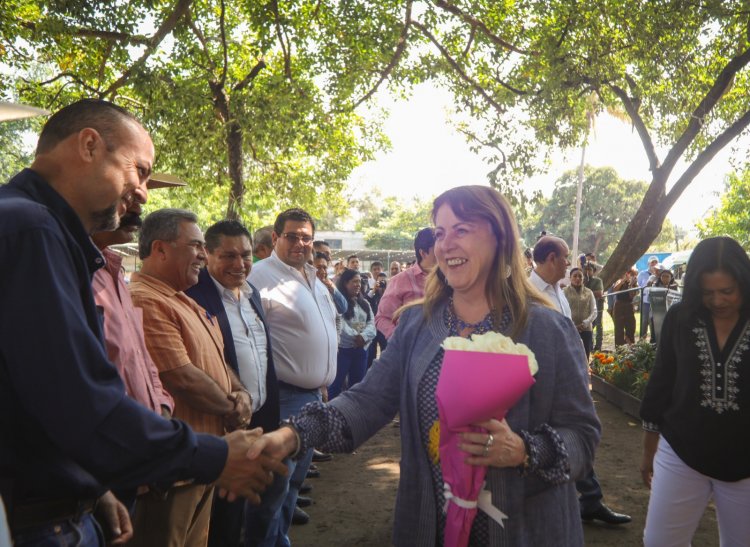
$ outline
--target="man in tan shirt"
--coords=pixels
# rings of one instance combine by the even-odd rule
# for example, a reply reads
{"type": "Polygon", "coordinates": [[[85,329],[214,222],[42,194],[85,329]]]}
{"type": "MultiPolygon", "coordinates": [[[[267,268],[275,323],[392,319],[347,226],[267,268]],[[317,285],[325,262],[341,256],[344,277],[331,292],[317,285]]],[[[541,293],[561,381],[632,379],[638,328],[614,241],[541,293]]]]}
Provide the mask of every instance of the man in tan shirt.
{"type": "MultiPolygon", "coordinates": [[[[133,274],[130,289],[134,304],[143,309],[144,332],[147,348],[159,371],[161,380],[174,399],[174,417],[186,421],[195,431],[219,435],[248,426],[251,416],[252,402],[249,394],[224,361],[222,335],[217,321],[182,291],[197,283],[199,272],[205,261],[204,239],[193,212],[177,209],[162,209],[151,214],[144,220],[139,243],[139,254],[143,262],[141,272],[133,274]]],[[[201,547],[206,546],[213,491],[212,485],[176,484],[161,497],[152,491],[140,497],[137,504],[132,545],[141,546],[179,545],[201,547]]]]}

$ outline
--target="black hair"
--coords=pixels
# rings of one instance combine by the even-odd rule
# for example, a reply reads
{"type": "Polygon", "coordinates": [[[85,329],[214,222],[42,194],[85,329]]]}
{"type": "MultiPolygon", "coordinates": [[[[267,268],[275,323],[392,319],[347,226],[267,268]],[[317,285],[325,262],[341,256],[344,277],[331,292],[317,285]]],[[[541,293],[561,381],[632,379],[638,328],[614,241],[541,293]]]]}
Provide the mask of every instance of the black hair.
{"type": "Polygon", "coordinates": [[[315,231],[315,224],[313,219],[307,212],[300,208],[291,208],[280,213],[277,217],[274,223],[274,231],[279,237],[282,233],[285,225],[287,221],[304,222],[308,222],[311,224],[313,235],[315,231]]]}
{"type": "Polygon", "coordinates": [[[414,244],[417,264],[421,264],[422,258],[420,251],[429,252],[429,250],[433,248],[435,244],[434,229],[427,227],[429,228],[424,228],[418,231],[415,237],[414,244]]]}
{"type": "Polygon", "coordinates": [[[702,300],[701,278],[703,274],[721,271],[733,277],[737,283],[743,299],[741,311],[744,316],[750,316],[750,259],[745,251],[734,239],[725,236],[705,239],[698,244],[693,251],[688,262],[684,282],[681,310],[683,317],[688,318],[700,313],[705,314],[706,310],[702,300]]]}
{"type": "Polygon", "coordinates": [[[361,292],[357,295],[356,299],[350,298],[347,291],[346,286],[351,279],[356,276],[361,275],[358,271],[350,269],[345,269],[336,282],[336,285],[339,291],[346,297],[348,305],[347,309],[343,316],[346,319],[351,319],[354,314],[354,305],[359,305],[367,314],[367,320],[369,320],[371,315],[371,308],[361,292]]]}
{"type": "Polygon", "coordinates": [[[252,248],[252,238],[250,233],[245,226],[235,220],[221,220],[207,229],[204,235],[206,248],[210,253],[219,246],[222,236],[232,237],[241,236],[247,236],[252,248]]]}
{"type": "Polygon", "coordinates": [[[328,262],[329,262],[329,258],[327,254],[322,252],[316,252],[314,256],[314,259],[324,259],[328,262]]]}
{"type": "Polygon", "coordinates": [[[97,99],[82,99],[64,107],[52,115],[45,124],[40,134],[35,153],[37,155],[49,152],[58,144],[69,136],[77,133],[86,128],[91,128],[97,131],[105,142],[107,150],[112,151],[118,148],[121,142],[121,130],[124,124],[128,122],[140,123],[132,114],[125,109],[108,101],[97,99]]]}

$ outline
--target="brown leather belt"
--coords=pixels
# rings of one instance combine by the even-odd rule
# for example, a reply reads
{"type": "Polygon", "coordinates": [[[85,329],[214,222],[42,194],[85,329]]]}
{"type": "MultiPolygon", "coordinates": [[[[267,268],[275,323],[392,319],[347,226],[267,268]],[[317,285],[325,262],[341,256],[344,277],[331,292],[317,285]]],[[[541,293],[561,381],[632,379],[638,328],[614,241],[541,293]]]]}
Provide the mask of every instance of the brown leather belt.
{"type": "Polygon", "coordinates": [[[85,499],[81,500],[64,499],[38,502],[14,506],[9,517],[11,530],[16,533],[25,529],[68,520],[78,520],[86,514],[93,512],[97,503],[97,499],[85,499]]]}

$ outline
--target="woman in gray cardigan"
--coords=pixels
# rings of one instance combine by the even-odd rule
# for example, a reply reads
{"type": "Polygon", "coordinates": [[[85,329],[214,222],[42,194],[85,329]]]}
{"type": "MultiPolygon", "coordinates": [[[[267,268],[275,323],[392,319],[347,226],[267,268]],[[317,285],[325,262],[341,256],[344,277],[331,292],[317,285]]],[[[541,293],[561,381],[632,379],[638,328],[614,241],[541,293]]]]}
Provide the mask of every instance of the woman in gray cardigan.
{"type": "Polygon", "coordinates": [[[574,483],[592,464],[601,429],[588,390],[587,365],[577,331],[571,321],[550,308],[542,296],[531,287],[524,272],[515,220],[507,202],[496,190],[481,186],[464,186],[447,191],[435,200],[433,210],[435,227],[437,268],[429,275],[424,301],[407,307],[388,346],[363,381],[328,404],[312,403],[286,425],[256,444],[255,453],[262,448],[280,456],[316,447],[326,451],[351,452],[400,413],[402,450],[399,487],[395,511],[393,544],[406,547],[442,545],[445,519],[443,485],[439,464],[430,456],[430,430],[438,416],[434,394],[443,359],[442,341],[449,336],[465,336],[491,330],[501,332],[530,347],[540,365],[535,384],[501,421],[482,422],[488,433],[465,433],[460,448],[466,452],[468,464],[488,466],[486,478],[493,505],[508,515],[501,526],[479,511],[472,528],[470,544],[498,546],[583,545],[583,534],[574,483]]]}

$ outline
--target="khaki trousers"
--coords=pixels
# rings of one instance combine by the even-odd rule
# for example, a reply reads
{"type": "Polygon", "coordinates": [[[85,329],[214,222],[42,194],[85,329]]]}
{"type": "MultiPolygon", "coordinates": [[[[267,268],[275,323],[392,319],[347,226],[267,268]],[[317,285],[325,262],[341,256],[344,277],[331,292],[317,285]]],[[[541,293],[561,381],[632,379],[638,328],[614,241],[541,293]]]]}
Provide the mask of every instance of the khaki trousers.
{"type": "Polygon", "coordinates": [[[185,485],[171,488],[164,500],[156,499],[149,493],[138,497],[133,523],[134,535],[127,547],[207,547],[208,531],[214,489],[212,485],[185,485]]]}

